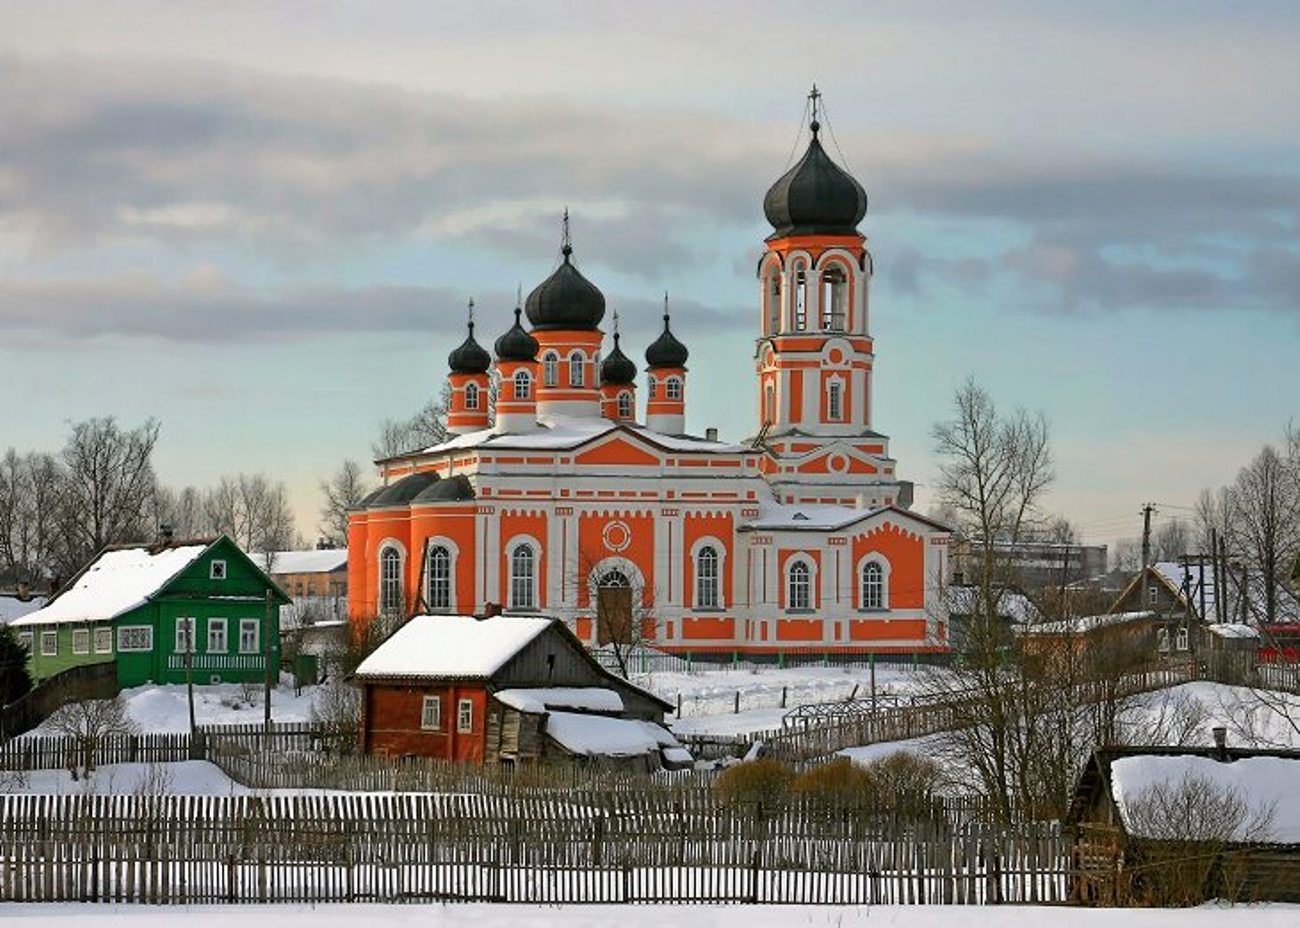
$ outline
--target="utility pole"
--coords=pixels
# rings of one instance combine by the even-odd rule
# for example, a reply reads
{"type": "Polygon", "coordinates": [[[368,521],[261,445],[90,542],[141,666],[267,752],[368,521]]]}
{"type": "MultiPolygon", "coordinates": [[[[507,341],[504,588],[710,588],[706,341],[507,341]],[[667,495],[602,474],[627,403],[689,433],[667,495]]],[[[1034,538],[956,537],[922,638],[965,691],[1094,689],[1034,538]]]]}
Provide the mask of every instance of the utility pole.
{"type": "Polygon", "coordinates": [[[1156,510],[1155,504],[1147,502],[1142,508],[1141,512],[1144,519],[1144,523],[1142,539],[1142,567],[1143,571],[1151,564],[1151,516],[1156,510]]]}
{"type": "Polygon", "coordinates": [[[1199,609],[1201,623],[1208,623],[1206,614],[1205,589],[1205,555],[1201,552],[1196,555],[1198,563],[1199,609]]]}
{"type": "Polygon", "coordinates": [[[1210,531],[1212,572],[1214,587],[1215,622],[1222,623],[1226,622],[1224,610],[1225,585],[1221,567],[1217,529],[1212,527],[1210,531]]]}

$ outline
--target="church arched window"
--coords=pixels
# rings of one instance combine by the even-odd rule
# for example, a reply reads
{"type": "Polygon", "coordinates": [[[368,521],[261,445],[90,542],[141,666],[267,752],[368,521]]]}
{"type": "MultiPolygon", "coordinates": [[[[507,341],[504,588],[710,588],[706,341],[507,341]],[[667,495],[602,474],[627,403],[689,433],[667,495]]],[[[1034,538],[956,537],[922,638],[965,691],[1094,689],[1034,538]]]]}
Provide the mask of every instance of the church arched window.
{"type": "Polygon", "coordinates": [[[450,610],[452,605],[451,588],[451,554],[447,547],[439,544],[429,549],[426,577],[426,590],[427,606],[430,611],[443,611],[450,610]]]}
{"type": "Polygon", "coordinates": [[[536,607],[536,589],[535,552],[529,543],[521,543],[512,551],[510,559],[510,597],[509,604],[511,609],[532,609],[536,607]]]}
{"type": "Polygon", "coordinates": [[[572,387],[580,387],[584,386],[584,359],[580,352],[575,351],[568,357],[569,367],[569,385],[572,387]]]}
{"type": "Polygon", "coordinates": [[[872,561],[866,561],[861,568],[861,609],[885,609],[886,594],[884,570],[878,562],[872,561]]]}
{"type": "Polygon", "coordinates": [[[623,391],[618,394],[617,403],[617,407],[619,418],[628,419],[632,418],[633,412],[633,401],[631,392],[627,391],[623,391]]]}
{"type": "Polygon", "coordinates": [[[549,351],[544,354],[542,359],[543,381],[545,387],[554,387],[558,385],[558,372],[559,358],[557,353],[549,351]]]}
{"type": "Polygon", "coordinates": [[[807,276],[804,263],[800,261],[795,263],[794,324],[795,331],[805,331],[807,327],[807,276]]]}
{"type": "Polygon", "coordinates": [[[806,610],[811,609],[811,573],[809,565],[804,560],[795,560],[790,564],[787,574],[787,609],[794,610],[806,610]]]}
{"type": "Polygon", "coordinates": [[[516,400],[527,400],[531,398],[531,377],[528,371],[522,369],[515,372],[513,376],[514,392],[514,396],[516,400]]]}
{"type": "Polygon", "coordinates": [[[402,586],[402,554],[396,546],[388,545],[380,551],[380,564],[379,605],[381,614],[388,616],[400,615],[404,609],[404,598],[402,586]]]}
{"type": "Polygon", "coordinates": [[[695,560],[695,608],[717,608],[719,604],[719,558],[717,550],[711,544],[698,549],[695,560]]]}
{"type": "Polygon", "coordinates": [[[832,264],[822,274],[821,302],[822,310],[822,329],[832,331],[845,331],[847,315],[847,280],[843,269],[837,264],[832,264]]]}
{"type": "Polygon", "coordinates": [[[676,377],[670,377],[665,382],[665,393],[666,399],[673,401],[680,401],[682,398],[682,381],[676,377]]]}
{"type": "Polygon", "coordinates": [[[774,267],[769,276],[767,289],[768,311],[768,333],[772,335],[780,334],[781,328],[781,278],[779,268],[774,267]]]}
{"type": "Polygon", "coordinates": [[[473,383],[468,383],[465,388],[465,408],[468,410],[477,410],[479,407],[479,388],[477,384],[473,383]]]}
{"type": "Polygon", "coordinates": [[[763,425],[769,424],[775,422],[775,393],[774,386],[769,382],[764,389],[764,404],[763,425]]]}
{"type": "Polygon", "coordinates": [[[830,380],[827,386],[827,417],[829,421],[834,422],[841,421],[843,417],[843,383],[839,380],[830,380]]]}

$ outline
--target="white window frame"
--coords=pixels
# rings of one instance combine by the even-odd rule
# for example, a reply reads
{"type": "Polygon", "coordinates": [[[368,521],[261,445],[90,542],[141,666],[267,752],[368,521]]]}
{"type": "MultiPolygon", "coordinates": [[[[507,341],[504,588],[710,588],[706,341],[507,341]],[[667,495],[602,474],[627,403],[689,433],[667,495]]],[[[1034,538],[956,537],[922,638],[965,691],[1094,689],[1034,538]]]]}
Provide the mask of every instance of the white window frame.
{"type": "Polygon", "coordinates": [[[462,698],[458,700],[457,709],[457,733],[462,734],[472,733],[473,729],[473,700],[468,698],[462,698]]]}
{"type": "Polygon", "coordinates": [[[801,261],[797,261],[794,266],[794,275],[795,287],[792,330],[800,332],[806,331],[808,327],[807,310],[807,276],[805,264],[801,261]]]}
{"type": "Polygon", "coordinates": [[[229,649],[228,620],[224,617],[214,617],[207,620],[205,653],[227,653],[229,649]],[[219,646],[214,646],[214,637],[219,631],[219,646]]]}
{"type": "Polygon", "coordinates": [[[694,607],[701,609],[722,609],[721,580],[721,571],[722,557],[716,544],[706,542],[697,549],[694,555],[695,587],[694,594],[694,607]],[[711,574],[707,574],[703,567],[706,560],[706,553],[711,555],[711,574]]]}
{"type": "Polygon", "coordinates": [[[648,399],[653,400],[657,398],[657,379],[652,375],[647,377],[648,391],[648,399]]]}
{"type": "Polygon", "coordinates": [[[58,633],[56,629],[55,631],[42,631],[40,639],[40,652],[42,657],[52,657],[58,655],[58,633]],[[53,642],[52,646],[48,643],[53,642]]]}
{"type": "Polygon", "coordinates": [[[532,399],[531,376],[527,370],[521,368],[515,372],[512,378],[514,396],[515,400],[519,400],[523,401],[532,399]]]}
{"type": "Polygon", "coordinates": [[[1147,601],[1148,605],[1154,605],[1158,602],[1159,596],[1159,588],[1153,583],[1147,586],[1147,601]]]}
{"type": "Polygon", "coordinates": [[[558,387],[558,371],[559,357],[557,353],[553,351],[549,351],[544,354],[542,359],[543,385],[548,388],[554,387],[558,387]]]}
{"type": "Polygon", "coordinates": [[[540,553],[536,544],[529,540],[522,540],[510,547],[508,564],[509,608],[513,610],[531,610],[538,608],[537,584],[538,568],[540,553]],[[517,559],[525,548],[528,552],[529,574],[525,576],[516,573],[517,559]],[[521,596],[525,591],[528,596],[521,596]]]}
{"type": "Polygon", "coordinates": [[[1157,631],[1157,649],[1161,652],[1170,652],[1170,640],[1167,628],[1159,628],[1157,631]]]}
{"type": "Polygon", "coordinates": [[[568,357],[568,378],[570,387],[581,388],[585,386],[585,359],[581,352],[573,351],[568,357]]]}
{"type": "Polygon", "coordinates": [[[379,583],[378,594],[379,614],[386,616],[400,615],[405,610],[405,593],[403,580],[405,567],[405,551],[397,545],[390,542],[381,545],[378,557],[378,579],[379,583]],[[388,564],[395,564],[395,576],[389,576],[388,564]]]}
{"type": "Polygon", "coordinates": [[[665,383],[665,398],[670,401],[681,401],[683,394],[683,385],[681,379],[676,377],[668,377],[665,383]]]}
{"type": "Polygon", "coordinates": [[[117,653],[149,652],[154,649],[153,634],[154,630],[152,625],[133,625],[129,626],[120,626],[117,630],[117,653]],[[144,640],[139,644],[132,643],[131,639],[139,637],[144,640]]]}
{"type": "Polygon", "coordinates": [[[215,559],[209,562],[209,579],[223,581],[227,579],[228,575],[228,568],[227,561],[223,559],[215,559]]]}
{"type": "Polygon", "coordinates": [[[239,654],[255,654],[260,653],[261,649],[260,635],[261,623],[259,619],[253,618],[240,618],[239,623],[239,654]],[[245,647],[245,634],[248,629],[252,629],[252,647],[245,647]]]}
{"type": "Polygon", "coordinates": [[[175,629],[174,652],[183,654],[187,652],[194,653],[195,649],[194,635],[197,625],[196,619],[192,617],[176,617],[175,629]]]}
{"type": "Polygon", "coordinates": [[[453,564],[454,556],[452,549],[444,543],[432,542],[428,550],[425,583],[426,607],[431,611],[445,612],[454,608],[453,584],[454,576],[453,564]],[[446,568],[435,577],[435,568],[440,560],[446,568]],[[440,600],[435,595],[435,590],[440,588],[444,595],[440,600]],[[442,553],[445,557],[440,559],[437,552],[442,553]]]}
{"type": "Polygon", "coordinates": [[[465,410],[479,410],[479,388],[476,383],[470,382],[465,387],[465,410]]]}
{"type": "Polygon", "coordinates": [[[111,626],[101,626],[94,629],[94,651],[98,654],[111,654],[113,649],[113,630],[111,626]]]}
{"type": "Polygon", "coordinates": [[[619,393],[617,399],[617,411],[620,418],[632,418],[633,410],[632,392],[624,390],[619,393]]]}
{"type": "Polygon", "coordinates": [[[785,572],[786,594],[786,609],[790,611],[811,611],[814,607],[815,598],[813,594],[815,579],[815,572],[812,564],[806,559],[799,557],[792,557],[787,563],[785,572]],[[799,573],[804,579],[796,586],[796,568],[803,568],[799,573]],[[801,600],[796,602],[796,589],[801,590],[801,600]]]}
{"type": "Polygon", "coordinates": [[[867,611],[880,611],[888,608],[888,571],[878,560],[866,559],[861,564],[859,570],[859,586],[860,608],[867,611]],[[868,575],[873,567],[875,576],[870,585],[868,575]],[[874,592],[875,596],[868,596],[869,592],[874,592]]]}
{"type": "Polygon", "coordinates": [[[91,653],[90,629],[74,629],[72,632],[72,653],[75,655],[87,655],[91,653]]]}
{"type": "Polygon", "coordinates": [[[1178,627],[1176,637],[1176,649],[1179,651],[1186,651],[1190,650],[1190,636],[1188,628],[1184,627],[1178,627]]]}
{"type": "Polygon", "coordinates": [[[23,631],[18,634],[18,638],[19,644],[26,648],[29,655],[34,654],[34,636],[32,631],[23,631]]]}
{"type": "Polygon", "coordinates": [[[822,329],[826,331],[839,332],[845,331],[847,326],[848,284],[848,276],[840,262],[831,262],[821,274],[822,329]]]}
{"type": "Polygon", "coordinates": [[[425,694],[422,699],[420,729],[430,731],[438,731],[441,727],[441,696],[436,694],[425,694]]]}

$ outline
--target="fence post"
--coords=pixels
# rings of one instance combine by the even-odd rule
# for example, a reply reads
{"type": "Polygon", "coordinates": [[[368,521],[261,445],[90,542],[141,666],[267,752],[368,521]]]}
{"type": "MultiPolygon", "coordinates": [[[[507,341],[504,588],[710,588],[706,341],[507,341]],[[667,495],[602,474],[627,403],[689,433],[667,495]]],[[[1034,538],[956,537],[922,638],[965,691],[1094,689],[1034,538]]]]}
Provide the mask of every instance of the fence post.
{"type": "Polygon", "coordinates": [[[734,701],[733,714],[738,714],[740,710],[740,692],[741,691],[737,690],[734,695],[734,701]]]}

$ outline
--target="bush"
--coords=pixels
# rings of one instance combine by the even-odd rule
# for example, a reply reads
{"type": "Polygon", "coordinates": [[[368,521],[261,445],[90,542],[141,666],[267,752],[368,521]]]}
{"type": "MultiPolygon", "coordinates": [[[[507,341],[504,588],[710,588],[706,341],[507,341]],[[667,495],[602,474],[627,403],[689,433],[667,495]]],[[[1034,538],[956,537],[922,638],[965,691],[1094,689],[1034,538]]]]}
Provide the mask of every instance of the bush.
{"type": "Polygon", "coordinates": [[[27,667],[29,655],[27,649],[19,640],[16,633],[7,625],[0,624],[0,706],[12,703],[32,689],[33,682],[27,667]]]}
{"type": "Polygon", "coordinates": [[[791,787],[792,794],[810,797],[825,804],[837,806],[861,806],[869,802],[873,785],[871,778],[866,770],[846,757],[841,757],[806,770],[795,779],[791,787]]]}
{"type": "Polygon", "coordinates": [[[869,779],[872,802],[879,809],[910,817],[924,817],[930,813],[934,799],[943,783],[943,771],[939,764],[930,759],[909,751],[899,751],[865,764],[864,775],[869,779]]]}
{"type": "Polygon", "coordinates": [[[795,777],[795,772],[787,765],[771,758],[761,758],[731,766],[722,772],[715,781],[714,788],[724,803],[735,805],[752,805],[766,809],[776,809],[784,805],[795,777]]]}

